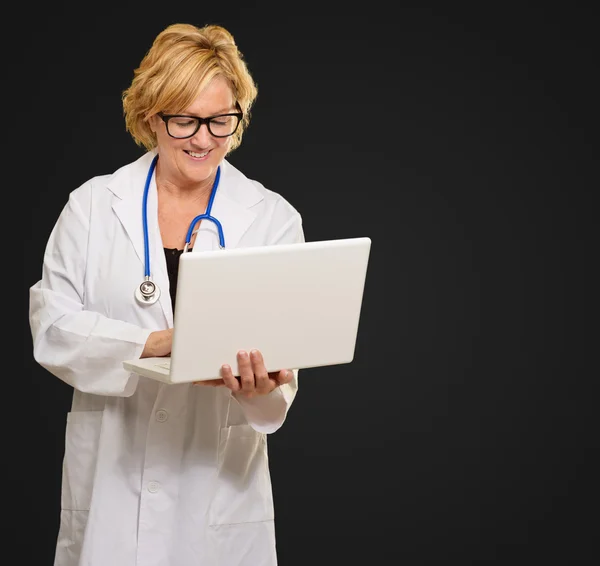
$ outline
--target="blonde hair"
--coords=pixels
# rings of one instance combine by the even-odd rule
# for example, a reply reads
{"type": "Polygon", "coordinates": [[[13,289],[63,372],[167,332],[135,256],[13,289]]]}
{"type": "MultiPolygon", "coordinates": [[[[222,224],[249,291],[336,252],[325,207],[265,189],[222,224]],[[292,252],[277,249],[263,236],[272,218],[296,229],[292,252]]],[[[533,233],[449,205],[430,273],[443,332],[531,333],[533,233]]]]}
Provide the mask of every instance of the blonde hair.
{"type": "Polygon", "coordinates": [[[199,28],[189,24],[172,24],[159,33],[134,74],[131,85],[122,93],[122,98],[126,129],[137,144],[151,151],[158,144],[148,122],[148,118],[160,111],[175,113],[181,112],[191,104],[214,77],[221,76],[229,82],[235,99],[243,112],[244,116],[237,130],[233,135],[229,149],[231,151],[240,145],[243,133],[249,124],[251,108],[257,96],[257,87],[230,32],[218,25],[208,25],[199,28]]]}

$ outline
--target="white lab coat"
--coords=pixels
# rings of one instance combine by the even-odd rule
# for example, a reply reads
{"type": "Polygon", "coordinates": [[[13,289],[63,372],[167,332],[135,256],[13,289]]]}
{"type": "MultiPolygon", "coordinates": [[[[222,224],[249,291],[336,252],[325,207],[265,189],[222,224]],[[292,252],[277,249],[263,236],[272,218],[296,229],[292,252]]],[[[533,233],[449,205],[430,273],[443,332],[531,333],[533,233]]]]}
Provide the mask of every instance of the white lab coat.
{"type": "MultiPolygon", "coordinates": [[[[48,240],[41,280],[30,288],[30,320],[36,362],[74,388],[72,407],[67,417],[60,520],[55,566],[274,566],[276,562],[273,503],[266,435],[280,428],[297,391],[297,371],[292,382],[263,397],[236,399],[226,387],[167,385],[126,372],[120,362],[140,355],[150,331],[171,328],[173,320],[166,263],[158,225],[156,185],[153,178],[148,199],[151,270],[163,294],[154,306],[138,306],[133,294],[144,275],[144,250],[142,224],[142,194],[153,151],[109,175],[94,177],[72,192],[48,240]]],[[[304,241],[301,216],[284,198],[246,177],[225,159],[212,213],[222,224],[227,248],[304,241]]],[[[218,237],[213,222],[202,222],[192,252],[218,248],[218,237]]]]}

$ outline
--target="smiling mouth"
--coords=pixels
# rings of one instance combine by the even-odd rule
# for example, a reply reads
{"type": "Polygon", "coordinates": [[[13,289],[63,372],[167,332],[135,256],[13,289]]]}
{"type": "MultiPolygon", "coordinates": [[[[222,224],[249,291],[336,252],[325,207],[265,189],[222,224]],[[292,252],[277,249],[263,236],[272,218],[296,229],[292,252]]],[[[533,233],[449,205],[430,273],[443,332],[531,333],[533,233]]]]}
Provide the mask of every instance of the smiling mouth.
{"type": "Polygon", "coordinates": [[[195,158],[202,158],[208,155],[208,154],[210,150],[204,151],[206,152],[199,153],[187,150],[184,150],[186,153],[195,158]]]}

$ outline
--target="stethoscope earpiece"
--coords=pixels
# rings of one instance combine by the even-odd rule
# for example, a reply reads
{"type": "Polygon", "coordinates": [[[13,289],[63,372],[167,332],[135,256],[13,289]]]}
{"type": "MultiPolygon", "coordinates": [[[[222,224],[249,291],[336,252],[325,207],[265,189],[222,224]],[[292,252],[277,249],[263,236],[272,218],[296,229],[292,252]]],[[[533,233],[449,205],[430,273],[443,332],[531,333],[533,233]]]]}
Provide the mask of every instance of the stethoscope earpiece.
{"type": "MultiPolygon", "coordinates": [[[[150,183],[158,158],[157,154],[153,159],[147,175],[144,191],[143,200],[143,224],[144,240],[145,262],[145,280],[135,289],[135,297],[138,302],[143,305],[153,305],[160,297],[161,293],[159,288],[151,279],[148,229],[147,218],[147,200],[150,183]]],[[[225,247],[223,229],[219,221],[210,214],[220,177],[220,165],[217,170],[210,197],[205,214],[200,215],[193,219],[189,227],[183,252],[187,252],[192,236],[195,232],[193,230],[198,221],[205,219],[214,223],[217,227],[219,238],[219,248],[224,249],[225,247]]]]}

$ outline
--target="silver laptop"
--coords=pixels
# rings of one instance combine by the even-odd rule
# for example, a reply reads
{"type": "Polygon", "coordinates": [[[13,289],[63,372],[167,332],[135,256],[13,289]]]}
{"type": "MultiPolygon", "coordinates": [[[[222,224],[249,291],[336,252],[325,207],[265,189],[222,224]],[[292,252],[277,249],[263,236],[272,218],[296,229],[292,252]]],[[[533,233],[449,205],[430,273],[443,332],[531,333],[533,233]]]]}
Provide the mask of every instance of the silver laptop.
{"type": "Polygon", "coordinates": [[[167,383],[182,383],[220,378],[220,367],[228,363],[238,376],[236,354],[240,350],[260,349],[268,371],[309,368],[349,363],[353,361],[371,244],[371,238],[360,237],[333,240],[184,253],[180,257],[171,357],[149,358],[125,361],[122,366],[129,371],[167,383]]]}

